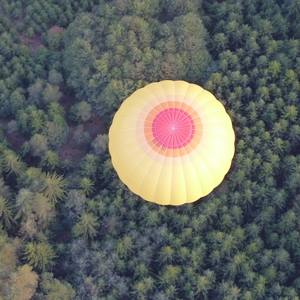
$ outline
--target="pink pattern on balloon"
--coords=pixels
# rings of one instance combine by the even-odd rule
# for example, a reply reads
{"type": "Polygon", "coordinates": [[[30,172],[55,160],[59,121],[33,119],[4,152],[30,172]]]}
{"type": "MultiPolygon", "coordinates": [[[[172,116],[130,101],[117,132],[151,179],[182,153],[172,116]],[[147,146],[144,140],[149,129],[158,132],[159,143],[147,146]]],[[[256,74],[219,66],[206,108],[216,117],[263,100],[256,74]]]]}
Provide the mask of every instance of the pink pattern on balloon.
{"type": "Polygon", "coordinates": [[[183,147],[187,145],[192,139],[194,135],[195,131],[195,126],[191,115],[182,109],[176,108],[168,108],[159,112],[154,119],[152,125],[152,131],[155,141],[154,141],[157,145],[165,148],[174,149],[183,147]]]}

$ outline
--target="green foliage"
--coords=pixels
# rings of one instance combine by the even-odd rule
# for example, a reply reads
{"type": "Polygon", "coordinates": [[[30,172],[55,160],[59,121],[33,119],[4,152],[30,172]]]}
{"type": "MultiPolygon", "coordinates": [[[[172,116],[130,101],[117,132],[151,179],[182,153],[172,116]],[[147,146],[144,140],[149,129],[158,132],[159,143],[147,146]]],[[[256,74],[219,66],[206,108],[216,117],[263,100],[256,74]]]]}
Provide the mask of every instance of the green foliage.
{"type": "Polygon", "coordinates": [[[43,292],[45,299],[50,300],[70,300],[74,299],[75,295],[75,291],[69,283],[53,278],[53,274],[51,273],[43,273],[43,275],[41,283],[41,289],[43,292]]]}
{"type": "Polygon", "coordinates": [[[34,106],[27,106],[25,110],[19,110],[17,113],[16,119],[19,126],[22,132],[30,134],[34,134],[39,132],[44,128],[45,124],[45,114],[42,110],[38,109],[34,106]]]}
{"type": "Polygon", "coordinates": [[[62,95],[60,91],[59,92],[59,87],[54,85],[48,84],[47,84],[43,92],[43,99],[46,104],[52,102],[56,102],[60,99],[62,95]]]}
{"type": "Polygon", "coordinates": [[[43,157],[45,154],[48,150],[48,142],[46,137],[40,134],[35,134],[30,140],[29,144],[30,144],[31,151],[33,156],[43,157]]]}
{"type": "Polygon", "coordinates": [[[47,169],[52,171],[52,170],[57,168],[59,166],[60,162],[59,157],[57,153],[51,150],[48,150],[45,154],[43,158],[43,163],[42,161],[43,166],[47,168],[47,169]]]}
{"type": "Polygon", "coordinates": [[[63,177],[56,174],[51,174],[47,173],[45,179],[45,186],[42,192],[45,196],[52,204],[56,204],[57,201],[62,199],[64,197],[65,193],[65,185],[63,177]]]}
{"type": "Polygon", "coordinates": [[[54,85],[58,85],[62,83],[63,79],[62,74],[56,70],[54,69],[52,69],[49,71],[48,80],[50,83],[50,84],[54,85]]]}
{"type": "Polygon", "coordinates": [[[25,258],[28,263],[32,266],[38,270],[42,270],[43,271],[47,269],[53,265],[53,260],[55,256],[54,250],[53,250],[52,246],[45,242],[30,242],[26,244],[24,251],[25,258]]]}
{"type": "Polygon", "coordinates": [[[10,281],[11,287],[10,285],[11,290],[10,294],[11,298],[9,299],[25,299],[31,299],[35,293],[38,283],[38,275],[34,272],[30,266],[26,264],[20,267],[19,267],[17,271],[12,275],[11,282],[10,281]]]}
{"type": "Polygon", "coordinates": [[[75,236],[84,237],[82,238],[88,239],[94,239],[97,233],[97,229],[98,223],[97,219],[93,214],[89,213],[84,213],[74,227],[74,232],[75,236]]]}
{"type": "Polygon", "coordinates": [[[23,167],[22,161],[20,160],[19,156],[14,153],[14,152],[9,150],[5,150],[2,154],[2,163],[4,167],[4,169],[7,173],[11,174],[11,173],[19,175],[22,171],[23,167]]]}
{"type": "Polygon", "coordinates": [[[168,285],[176,282],[178,278],[181,271],[180,267],[171,265],[167,265],[165,269],[163,271],[161,276],[161,280],[163,283],[164,284],[168,285]]]}
{"type": "Polygon", "coordinates": [[[300,236],[299,232],[300,200],[300,168],[299,59],[300,17],[299,1],[251,0],[240,1],[152,0],[98,0],[74,1],[39,0],[15,1],[1,0],[0,6],[0,299],[259,299],[300,299],[300,236]],[[231,169],[221,185],[206,198],[194,204],[174,208],[151,205],[131,193],[120,181],[113,169],[108,151],[108,130],[113,115],[123,100],[137,88],[161,79],[182,79],[200,84],[216,95],[225,106],[232,119],[236,137],[236,152],[231,169]]]}
{"type": "MultiPolygon", "coordinates": [[[[147,82],[156,81],[163,78],[175,79],[182,78],[193,81],[199,78],[204,78],[210,58],[205,46],[205,40],[206,32],[201,20],[195,12],[192,6],[181,15],[176,17],[170,22],[165,22],[158,18],[154,19],[151,15],[139,15],[136,11],[148,11],[146,2],[138,5],[136,1],[128,1],[129,6],[127,15],[123,17],[120,10],[112,9],[108,4],[103,4],[95,14],[82,14],[68,27],[64,38],[65,42],[64,65],[68,75],[67,80],[69,84],[76,92],[78,98],[84,98],[96,108],[99,115],[111,114],[128,95],[135,89],[147,82]],[[103,28],[97,32],[93,28],[103,28]],[[104,18],[102,11],[107,11],[104,18]]],[[[164,13],[162,8],[157,14],[164,13]]]]}
{"type": "Polygon", "coordinates": [[[49,142],[52,147],[57,148],[65,143],[69,132],[69,130],[68,126],[64,123],[56,119],[55,121],[48,122],[47,121],[46,126],[44,129],[45,135],[46,135],[49,142]]]}
{"type": "Polygon", "coordinates": [[[84,101],[81,101],[73,106],[70,111],[72,119],[78,122],[84,122],[88,121],[91,117],[91,105],[88,103],[84,101]]]}
{"type": "Polygon", "coordinates": [[[13,220],[13,215],[12,208],[8,201],[4,197],[0,196],[0,219],[2,224],[8,229],[11,227],[13,220]]]}
{"type": "Polygon", "coordinates": [[[93,142],[92,145],[94,151],[96,155],[102,155],[106,152],[108,145],[108,135],[104,134],[106,135],[97,135],[97,136],[93,142]]]}
{"type": "Polygon", "coordinates": [[[88,195],[87,196],[93,192],[94,188],[94,184],[91,179],[85,177],[81,179],[80,183],[80,187],[84,193],[84,194],[88,195]]]}
{"type": "Polygon", "coordinates": [[[40,193],[36,193],[34,196],[33,203],[32,205],[35,218],[36,221],[39,229],[46,229],[48,224],[54,216],[54,209],[53,205],[50,200],[40,193]]]}

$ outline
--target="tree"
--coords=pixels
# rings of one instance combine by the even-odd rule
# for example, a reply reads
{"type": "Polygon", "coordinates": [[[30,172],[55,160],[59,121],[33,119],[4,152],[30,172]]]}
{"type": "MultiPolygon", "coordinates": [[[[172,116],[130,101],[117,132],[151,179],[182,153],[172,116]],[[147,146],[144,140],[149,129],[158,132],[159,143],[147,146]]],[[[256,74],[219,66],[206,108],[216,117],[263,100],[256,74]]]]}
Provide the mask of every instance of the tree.
{"type": "Polygon", "coordinates": [[[81,163],[81,170],[82,176],[95,178],[97,170],[99,162],[99,158],[95,155],[91,154],[87,154],[81,163]]]}
{"type": "Polygon", "coordinates": [[[32,239],[41,237],[43,234],[43,233],[38,231],[42,229],[43,228],[39,228],[37,223],[35,219],[35,216],[33,212],[32,212],[25,217],[21,219],[20,228],[19,232],[21,236],[25,237],[24,238],[32,240],[32,239]]]}
{"type": "Polygon", "coordinates": [[[63,177],[55,173],[51,174],[47,173],[44,181],[45,185],[45,186],[42,192],[48,200],[49,198],[50,203],[54,204],[55,205],[57,201],[63,198],[65,194],[65,183],[63,177]]]}
{"type": "Polygon", "coordinates": [[[43,273],[42,276],[41,284],[41,288],[43,292],[43,296],[48,300],[71,300],[75,298],[75,292],[71,285],[67,282],[58,280],[54,278],[52,273],[43,273]]]}
{"type": "Polygon", "coordinates": [[[32,212],[33,207],[33,203],[34,193],[32,192],[28,189],[22,188],[24,189],[20,189],[17,195],[16,200],[16,208],[17,212],[16,216],[17,220],[19,218],[27,219],[32,212]]]}
{"type": "Polygon", "coordinates": [[[31,100],[32,104],[38,104],[41,102],[43,89],[44,89],[44,81],[40,79],[37,79],[35,83],[33,84],[28,88],[29,98],[31,100]]]}
{"type": "Polygon", "coordinates": [[[80,183],[80,187],[84,193],[88,196],[89,195],[93,192],[94,188],[94,184],[92,180],[86,177],[85,177],[81,179],[80,183]]]}
{"type": "Polygon", "coordinates": [[[53,265],[53,261],[55,257],[55,254],[53,249],[52,246],[45,242],[30,242],[26,244],[24,251],[25,258],[28,263],[33,267],[37,269],[37,270],[44,271],[53,265]]]}
{"type": "Polygon", "coordinates": [[[171,263],[174,257],[173,258],[174,254],[174,250],[170,246],[166,246],[161,250],[160,257],[160,261],[163,262],[171,263]]]}
{"type": "Polygon", "coordinates": [[[91,111],[92,109],[90,104],[85,101],[82,101],[78,103],[73,105],[70,110],[71,116],[72,119],[78,122],[84,122],[88,121],[91,117],[91,111]]]}
{"type": "Polygon", "coordinates": [[[277,61],[271,61],[269,64],[268,72],[269,70],[269,72],[272,77],[276,77],[280,74],[281,68],[281,66],[279,62],[277,61]]]}
{"type": "Polygon", "coordinates": [[[53,204],[50,203],[50,200],[40,193],[36,193],[34,196],[33,203],[33,211],[35,215],[35,219],[38,225],[39,229],[45,229],[48,224],[54,216],[55,213],[54,210],[53,204]]]}
{"type": "Polygon", "coordinates": [[[69,129],[66,123],[64,122],[59,122],[59,120],[54,120],[56,121],[47,122],[44,131],[48,141],[51,146],[57,148],[63,144],[65,143],[69,133],[69,129]]]}
{"type": "Polygon", "coordinates": [[[99,134],[94,140],[92,143],[92,145],[94,152],[96,155],[100,155],[104,153],[107,149],[108,141],[108,136],[105,134],[99,134]]]}
{"type": "Polygon", "coordinates": [[[10,281],[11,287],[11,298],[9,299],[18,300],[30,300],[34,294],[37,288],[38,282],[38,275],[34,272],[30,266],[26,264],[20,267],[19,267],[17,271],[13,275],[10,281]]]}
{"type": "Polygon", "coordinates": [[[179,266],[167,265],[163,271],[161,277],[161,281],[164,283],[162,284],[168,285],[176,282],[181,271],[181,269],[179,266]]]}
{"type": "Polygon", "coordinates": [[[147,299],[147,293],[149,296],[149,292],[154,288],[154,280],[150,277],[148,277],[142,280],[141,280],[134,284],[134,289],[136,293],[138,298],[141,299],[147,299]]]}
{"type": "Polygon", "coordinates": [[[98,223],[97,219],[93,214],[89,213],[86,213],[82,214],[79,220],[74,227],[73,231],[74,231],[75,236],[80,236],[86,239],[92,239],[97,235],[97,231],[98,223]]]}
{"type": "Polygon", "coordinates": [[[207,298],[207,295],[210,288],[211,284],[209,280],[210,279],[205,276],[199,276],[197,279],[197,294],[201,295],[202,297],[207,298]]]}
{"type": "Polygon", "coordinates": [[[48,76],[48,80],[50,83],[50,84],[54,85],[58,85],[62,83],[63,79],[62,74],[55,69],[51,69],[49,72],[48,76]]]}
{"type": "Polygon", "coordinates": [[[40,134],[34,134],[30,140],[29,144],[31,148],[31,153],[32,151],[33,156],[43,157],[48,150],[48,142],[46,137],[40,134]]]}
{"type": "Polygon", "coordinates": [[[5,171],[9,173],[13,173],[17,175],[20,175],[21,171],[22,173],[23,167],[24,167],[22,162],[18,155],[16,155],[13,151],[7,150],[5,150],[3,154],[3,158],[2,159],[4,166],[5,171]]]}
{"type": "Polygon", "coordinates": [[[17,122],[14,120],[10,121],[7,125],[7,128],[6,129],[8,134],[11,134],[18,131],[18,129],[17,122]]]}
{"type": "Polygon", "coordinates": [[[11,227],[13,221],[13,217],[12,208],[11,206],[5,198],[0,195],[0,219],[3,225],[8,229],[11,227]]]}
{"type": "Polygon", "coordinates": [[[59,101],[62,95],[62,94],[59,89],[59,87],[54,85],[49,84],[48,83],[43,91],[43,97],[44,103],[48,104],[48,103],[52,102],[56,102],[59,101]]]}
{"type": "Polygon", "coordinates": [[[81,145],[88,144],[90,141],[90,137],[89,132],[84,130],[84,126],[81,124],[77,126],[76,127],[73,133],[73,138],[77,145],[81,145]]]}
{"type": "Polygon", "coordinates": [[[23,110],[19,110],[17,113],[17,117],[16,119],[19,127],[23,133],[29,133],[32,135],[36,133],[39,133],[44,127],[46,121],[46,117],[45,112],[32,105],[27,107],[23,110]]]}
{"type": "Polygon", "coordinates": [[[18,88],[12,93],[10,97],[11,105],[11,110],[14,115],[18,110],[23,108],[25,103],[25,98],[24,93],[26,92],[22,89],[18,88]]]}
{"type": "Polygon", "coordinates": [[[49,46],[50,49],[55,50],[59,50],[62,45],[63,31],[64,31],[63,28],[62,28],[58,26],[54,26],[50,28],[47,33],[47,42],[49,46]]]}
{"type": "Polygon", "coordinates": [[[19,244],[20,244],[18,239],[13,240],[8,238],[5,232],[0,228],[0,258],[1,256],[0,265],[1,272],[0,275],[0,298],[5,299],[9,298],[10,290],[10,277],[14,274],[18,260],[17,253],[19,244]]]}
{"type": "Polygon", "coordinates": [[[49,170],[52,171],[57,168],[60,164],[60,162],[59,157],[57,153],[51,150],[48,150],[43,157],[42,161],[42,165],[49,170]]]}
{"type": "Polygon", "coordinates": [[[201,275],[197,277],[196,287],[197,291],[195,292],[205,298],[207,298],[208,292],[213,289],[215,282],[215,276],[214,272],[210,270],[206,270],[203,275],[201,275]]]}
{"type": "MultiPolygon", "coordinates": [[[[68,81],[73,88],[77,91],[80,97],[84,97],[87,96],[86,88],[82,89],[83,86],[87,86],[88,82],[87,81],[90,76],[92,70],[95,63],[95,55],[92,49],[90,42],[76,37],[69,45],[69,41],[72,37],[73,40],[72,32],[69,32],[71,36],[68,36],[68,32],[66,35],[67,47],[64,53],[64,65],[69,75],[68,77],[68,81]]],[[[72,30],[74,26],[70,26],[70,31],[72,30]]],[[[87,18],[87,16],[83,16],[83,18],[87,18]]],[[[79,21],[74,21],[77,23],[79,21]]]]}

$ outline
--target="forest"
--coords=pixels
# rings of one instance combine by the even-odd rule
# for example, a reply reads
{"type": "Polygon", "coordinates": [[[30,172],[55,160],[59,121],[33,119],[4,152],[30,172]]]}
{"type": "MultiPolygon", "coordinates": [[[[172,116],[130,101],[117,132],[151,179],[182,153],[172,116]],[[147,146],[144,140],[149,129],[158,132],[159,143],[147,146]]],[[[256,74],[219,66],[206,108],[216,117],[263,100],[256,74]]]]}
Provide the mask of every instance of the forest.
{"type": "Polygon", "coordinates": [[[0,0],[0,299],[9,300],[82,300],[147,299],[151,300],[186,299],[269,299],[300,300],[300,5],[300,0],[30,0],[0,0]],[[130,192],[120,180],[112,166],[108,148],[108,131],[114,114],[122,102],[137,88],[162,79],[179,79],[198,84],[210,91],[223,103],[232,120],[236,138],[236,150],[232,165],[222,184],[209,195],[197,202],[176,207],[160,206],[144,201],[130,192]]]}

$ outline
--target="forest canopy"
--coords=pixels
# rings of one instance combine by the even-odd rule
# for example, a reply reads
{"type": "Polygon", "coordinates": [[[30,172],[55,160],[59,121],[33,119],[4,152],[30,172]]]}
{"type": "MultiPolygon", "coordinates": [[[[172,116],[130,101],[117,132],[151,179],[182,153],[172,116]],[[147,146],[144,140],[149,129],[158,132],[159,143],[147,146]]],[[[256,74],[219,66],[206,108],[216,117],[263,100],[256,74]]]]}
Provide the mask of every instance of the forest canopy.
{"type": "Polygon", "coordinates": [[[300,299],[300,145],[299,82],[300,68],[300,2],[287,0],[200,1],[192,0],[71,0],[39,0],[17,1],[1,0],[0,5],[0,299],[7,299],[226,299],[300,299]],[[119,180],[112,166],[107,147],[109,126],[119,105],[137,88],[162,79],[179,79],[198,84],[210,91],[222,102],[231,116],[236,136],[236,152],[231,169],[222,184],[203,200],[177,208],[163,207],[147,203],[131,193],[119,180]]]}

